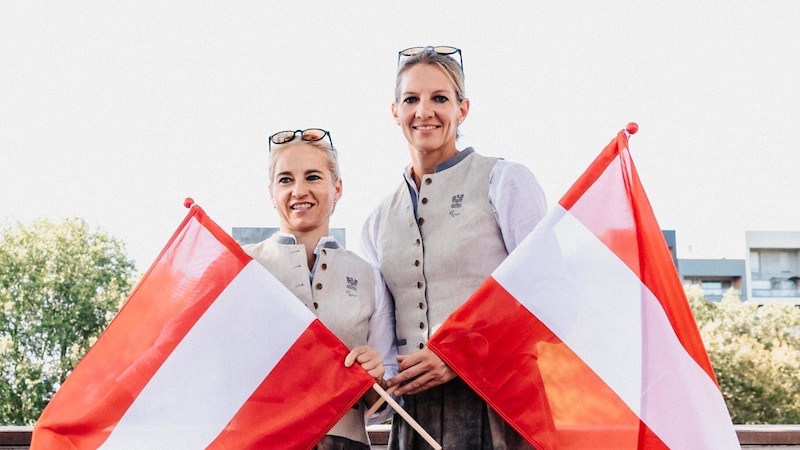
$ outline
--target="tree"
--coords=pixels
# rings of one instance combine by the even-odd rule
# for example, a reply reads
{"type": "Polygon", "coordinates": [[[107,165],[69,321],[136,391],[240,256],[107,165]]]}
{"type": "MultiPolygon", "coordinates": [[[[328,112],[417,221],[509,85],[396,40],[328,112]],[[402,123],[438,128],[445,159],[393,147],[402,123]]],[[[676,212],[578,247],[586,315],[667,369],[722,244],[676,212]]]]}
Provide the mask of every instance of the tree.
{"type": "Polygon", "coordinates": [[[706,302],[700,287],[694,286],[686,290],[706,348],[718,379],[725,400],[734,423],[759,424],[777,424],[800,423],[800,310],[797,306],[777,304],[760,305],[741,301],[735,291],[730,290],[719,303],[706,302]]]}
{"type": "Polygon", "coordinates": [[[124,243],[104,233],[90,230],[84,220],[68,219],[57,225],[47,220],[38,220],[27,226],[18,223],[14,226],[4,225],[0,230],[0,425],[29,425],[34,422],[62,382],[104,329],[129,293],[134,281],[135,265],[124,253],[124,243]]]}

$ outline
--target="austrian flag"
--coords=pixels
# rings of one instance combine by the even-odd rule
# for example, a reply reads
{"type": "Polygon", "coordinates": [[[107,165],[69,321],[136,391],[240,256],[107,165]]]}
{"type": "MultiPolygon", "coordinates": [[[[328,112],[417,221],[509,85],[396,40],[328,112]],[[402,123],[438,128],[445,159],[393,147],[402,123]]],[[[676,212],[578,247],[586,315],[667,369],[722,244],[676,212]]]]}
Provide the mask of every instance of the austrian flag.
{"type": "Polygon", "coordinates": [[[44,449],[249,448],[311,449],[375,382],[358,364],[346,369],[342,363],[349,350],[269,272],[243,252],[239,245],[195,205],[104,333],[67,378],[34,426],[31,449],[44,449]]]}
{"type": "Polygon", "coordinates": [[[627,134],[621,130],[554,208],[469,299],[435,333],[427,345],[533,445],[540,449],[731,449],[740,447],[728,412],[670,254],[638,176],[627,147],[627,134]]]}

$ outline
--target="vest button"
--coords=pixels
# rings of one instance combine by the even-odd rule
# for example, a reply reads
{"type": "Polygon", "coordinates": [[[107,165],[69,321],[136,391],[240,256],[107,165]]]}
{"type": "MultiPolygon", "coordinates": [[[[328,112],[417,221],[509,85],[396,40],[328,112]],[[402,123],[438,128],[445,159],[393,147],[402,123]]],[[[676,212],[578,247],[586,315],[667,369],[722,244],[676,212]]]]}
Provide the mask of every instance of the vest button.
{"type": "Polygon", "coordinates": [[[426,178],[425,180],[425,184],[428,185],[430,185],[432,183],[432,179],[430,178],[426,178]]]}
{"type": "Polygon", "coordinates": [[[325,263],[324,263],[321,265],[321,269],[324,270],[328,269],[327,268],[327,264],[325,263]]]}
{"type": "Polygon", "coordinates": [[[423,286],[423,283],[420,281],[417,282],[417,286],[420,290],[423,286]]]}
{"type": "Polygon", "coordinates": [[[318,309],[319,306],[317,302],[313,302],[315,303],[313,305],[315,310],[318,309]]]}
{"type": "Polygon", "coordinates": [[[425,324],[422,322],[421,321],[419,325],[420,329],[424,329],[425,328],[425,324]]]}
{"type": "Polygon", "coordinates": [[[420,226],[424,224],[425,220],[425,219],[421,217],[418,219],[418,223],[420,226]]]}
{"type": "Polygon", "coordinates": [[[424,303],[422,302],[419,303],[419,308],[422,309],[424,309],[424,303]]]}
{"type": "Polygon", "coordinates": [[[421,199],[421,203],[424,205],[428,203],[428,198],[426,197],[421,199]]]}
{"type": "Polygon", "coordinates": [[[321,283],[317,283],[315,286],[316,291],[317,290],[321,290],[323,286],[322,285],[321,283]]]}
{"type": "Polygon", "coordinates": [[[420,261],[419,260],[415,260],[414,265],[415,266],[419,267],[418,266],[420,265],[420,261]]]}
{"type": "Polygon", "coordinates": [[[419,344],[419,349],[423,349],[424,348],[424,344],[422,343],[419,344]]]}
{"type": "Polygon", "coordinates": [[[421,240],[418,238],[417,237],[415,244],[417,246],[421,245],[421,240]]]}

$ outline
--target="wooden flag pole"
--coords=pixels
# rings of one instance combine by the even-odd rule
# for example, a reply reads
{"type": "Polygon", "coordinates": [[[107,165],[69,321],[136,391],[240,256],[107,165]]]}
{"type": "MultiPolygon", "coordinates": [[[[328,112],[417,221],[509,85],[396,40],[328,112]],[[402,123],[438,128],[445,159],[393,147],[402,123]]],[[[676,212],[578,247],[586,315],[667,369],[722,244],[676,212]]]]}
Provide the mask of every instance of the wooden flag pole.
{"type": "MultiPolygon", "coordinates": [[[[378,383],[373,384],[373,388],[381,397],[383,399],[415,429],[426,441],[430,445],[436,450],[441,450],[442,446],[437,442],[412,418],[391,396],[387,391],[380,387],[378,383]]],[[[379,406],[380,399],[375,403],[379,406]]],[[[376,408],[374,404],[372,408],[376,408]]]]}
{"type": "MultiPolygon", "coordinates": [[[[380,396],[376,401],[364,414],[365,419],[369,419],[372,415],[376,413],[377,411],[385,402],[384,398],[380,396]]],[[[400,385],[393,385],[384,391],[388,394],[392,394],[396,388],[400,385]]]]}

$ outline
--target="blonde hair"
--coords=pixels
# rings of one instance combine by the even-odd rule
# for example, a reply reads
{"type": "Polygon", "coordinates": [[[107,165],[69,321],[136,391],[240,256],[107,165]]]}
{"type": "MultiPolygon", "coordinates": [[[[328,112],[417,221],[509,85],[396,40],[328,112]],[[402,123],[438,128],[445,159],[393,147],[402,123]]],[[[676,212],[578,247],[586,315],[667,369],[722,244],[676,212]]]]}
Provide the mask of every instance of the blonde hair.
{"type": "Polygon", "coordinates": [[[269,172],[270,185],[274,184],[275,166],[281,154],[289,150],[294,146],[301,145],[308,145],[314,147],[320,151],[324,156],[327,167],[332,176],[332,181],[334,184],[341,178],[336,149],[323,141],[325,140],[313,141],[305,141],[300,139],[273,146],[270,153],[269,172]]]}
{"type": "Polygon", "coordinates": [[[406,57],[400,63],[398,68],[395,93],[395,101],[400,102],[400,97],[401,81],[402,75],[412,67],[418,64],[426,64],[438,67],[450,80],[456,95],[456,100],[460,103],[465,99],[465,91],[464,76],[462,68],[456,60],[447,55],[438,53],[432,48],[427,48],[419,53],[406,57]]]}

